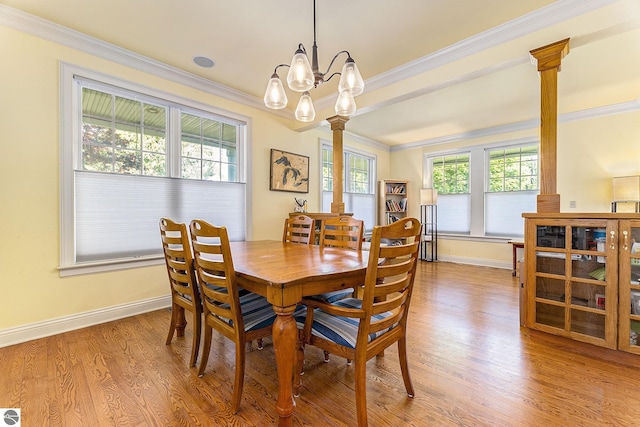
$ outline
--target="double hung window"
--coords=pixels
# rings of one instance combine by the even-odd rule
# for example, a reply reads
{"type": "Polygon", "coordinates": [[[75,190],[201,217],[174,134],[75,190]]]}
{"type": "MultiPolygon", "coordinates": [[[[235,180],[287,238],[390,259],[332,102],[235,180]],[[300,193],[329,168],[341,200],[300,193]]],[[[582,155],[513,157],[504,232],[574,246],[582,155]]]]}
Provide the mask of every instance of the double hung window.
{"type": "Polygon", "coordinates": [[[61,275],[100,270],[99,265],[110,265],[115,268],[157,259],[162,252],[159,239],[158,222],[161,217],[169,217],[176,221],[188,223],[191,219],[199,218],[228,227],[231,240],[241,240],[246,238],[246,193],[244,157],[246,122],[240,119],[222,115],[208,107],[189,100],[161,93],[129,83],[114,80],[87,72],[82,77],[69,66],[64,69],[62,85],[64,94],[63,119],[61,261],[61,275]]]}
{"type": "MultiPolygon", "coordinates": [[[[344,150],[343,195],[345,206],[345,211],[352,213],[355,218],[364,220],[365,229],[372,229],[376,223],[375,174],[375,158],[369,155],[348,150],[344,150]]],[[[322,212],[330,212],[333,192],[333,153],[332,146],[328,144],[322,144],[322,212]]]]}
{"type": "Polygon", "coordinates": [[[535,211],[538,191],[538,143],[532,141],[524,144],[483,147],[475,147],[465,151],[427,157],[425,164],[425,186],[438,189],[438,233],[476,236],[522,238],[524,233],[522,213],[535,211]]]}

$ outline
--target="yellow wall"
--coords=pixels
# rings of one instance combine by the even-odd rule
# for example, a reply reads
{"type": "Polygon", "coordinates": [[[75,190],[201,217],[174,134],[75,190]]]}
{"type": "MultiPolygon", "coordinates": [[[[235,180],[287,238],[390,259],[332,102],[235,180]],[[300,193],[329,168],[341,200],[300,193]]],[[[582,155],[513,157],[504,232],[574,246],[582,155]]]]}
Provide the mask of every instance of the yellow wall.
{"type": "MultiPolygon", "coordinates": [[[[310,211],[319,209],[319,137],[331,141],[331,133],[317,130],[300,133],[289,130],[287,121],[255,109],[242,105],[24,33],[0,26],[0,55],[3,59],[0,83],[0,128],[2,132],[2,155],[0,159],[0,181],[2,185],[0,212],[0,262],[3,268],[0,283],[0,301],[4,302],[0,315],[0,330],[74,315],[129,303],[168,295],[169,287],[163,265],[96,274],[60,278],[57,269],[59,258],[60,189],[59,184],[59,62],[64,61],[78,66],[196,100],[252,118],[252,138],[249,146],[252,162],[249,173],[253,191],[251,202],[253,210],[250,220],[254,239],[280,239],[284,215],[292,210],[294,193],[269,192],[269,154],[272,147],[310,156],[310,193],[302,195],[308,199],[310,211]]],[[[388,172],[389,152],[372,150],[376,153],[381,170],[388,172]]],[[[352,141],[345,135],[345,146],[358,148],[362,145],[352,141]]]]}
{"type": "MultiPolygon", "coordinates": [[[[612,177],[619,176],[640,175],[640,111],[635,111],[558,124],[557,178],[562,212],[610,212],[612,185],[612,177]],[[569,201],[576,201],[576,208],[569,208],[569,201]]],[[[464,146],[511,141],[521,138],[538,136],[538,128],[529,130],[448,144],[391,152],[391,170],[395,172],[393,178],[410,180],[412,184],[409,188],[410,215],[419,217],[419,192],[423,178],[423,158],[425,153],[454,149],[464,146]]],[[[451,240],[441,237],[438,244],[439,258],[445,259],[453,257],[460,260],[486,260],[487,265],[511,265],[512,257],[512,247],[503,242],[451,240]]],[[[630,87],[630,98],[639,92],[630,87]]]]}

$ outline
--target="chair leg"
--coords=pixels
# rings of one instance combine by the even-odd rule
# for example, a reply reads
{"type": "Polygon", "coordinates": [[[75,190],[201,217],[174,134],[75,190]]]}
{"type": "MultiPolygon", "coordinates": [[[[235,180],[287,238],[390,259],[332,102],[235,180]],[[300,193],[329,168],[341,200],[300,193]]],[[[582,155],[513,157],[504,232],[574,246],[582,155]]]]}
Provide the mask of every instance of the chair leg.
{"type": "Polygon", "coordinates": [[[204,329],[204,339],[203,350],[199,368],[198,372],[198,376],[201,377],[203,376],[208,360],[209,356],[212,338],[212,328],[205,324],[204,329]]]}
{"type": "Polygon", "coordinates": [[[366,394],[366,358],[360,358],[356,357],[355,364],[355,387],[356,401],[357,423],[358,427],[367,427],[368,423],[367,417],[366,394]]]}
{"type": "Polygon", "coordinates": [[[302,330],[298,330],[298,340],[296,344],[296,355],[294,368],[293,389],[293,393],[294,397],[300,397],[301,380],[301,376],[304,375],[304,334],[302,330]]]}
{"type": "Polygon", "coordinates": [[[193,324],[194,322],[193,332],[192,349],[190,361],[190,366],[195,366],[197,361],[201,336],[201,313],[195,312],[193,315],[193,324]]]}
{"type": "Polygon", "coordinates": [[[245,342],[240,341],[236,343],[236,360],[235,373],[234,386],[232,400],[232,413],[236,415],[239,409],[242,395],[244,378],[245,364],[245,342]]]}
{"type": "Polygon", "coordinates": [[[172,303],[171,312],[171,317],[169,330],[166,341],[166,345],[169,345],[171,342],[176,329],[177,319],[178,314],[176,308],[177,307],[173,304],[172,303]]]}
{"type": "Polygon", "coordinates": [[[409,397],[414,397],[414,390],[411,379],[409,371],[407,354],[406,347],[406,338],[403,338],[398,341],[398,350],[399,360],[405,388],[409,397]]]}

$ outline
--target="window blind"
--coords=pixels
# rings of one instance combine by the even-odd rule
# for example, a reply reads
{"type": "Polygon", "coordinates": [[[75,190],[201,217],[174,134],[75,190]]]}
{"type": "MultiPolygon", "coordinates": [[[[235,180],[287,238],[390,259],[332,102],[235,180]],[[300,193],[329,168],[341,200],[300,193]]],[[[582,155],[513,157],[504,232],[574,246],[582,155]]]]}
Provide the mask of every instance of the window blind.
{"type": "Polygon", "coordinates": [[[123,175],[82,171],[75,171],[75,189],[76,263],[100,260],[143,257],[162,253],[158,223],[161,217],[168,217],[175,221],[188,223],[193,219],[202,219],[216,225],[226,225],[231,241],[246,240],[246,187],[245,183],[218,182],[132,175],[123,175]]]}
{"type": "Polygon", "coordinates": [[[535,212],[537,208],[536,203],[538,191],[496,192],[485,193],[485,235],[512,237],[524,237],[524,220],[522,217],[522,212],[535,212]]]}

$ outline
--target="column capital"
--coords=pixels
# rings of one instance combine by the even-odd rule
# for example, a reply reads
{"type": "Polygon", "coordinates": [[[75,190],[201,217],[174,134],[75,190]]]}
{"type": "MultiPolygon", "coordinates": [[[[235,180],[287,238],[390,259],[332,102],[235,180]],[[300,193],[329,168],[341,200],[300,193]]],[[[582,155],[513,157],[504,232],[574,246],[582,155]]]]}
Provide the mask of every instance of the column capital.
{"type": "Polygon", "coordinates": [[[556,68],[560,71],[562,59],[569,53],[569,38],[544,46],[538,48],[530,51],[530,55],[537,60],[538,71],[544,71],[556,68]]]}

